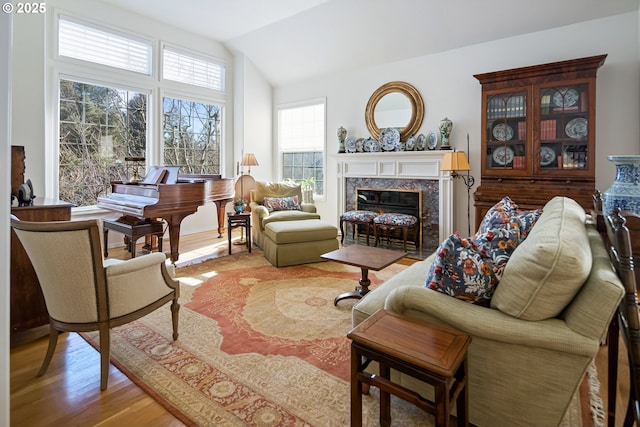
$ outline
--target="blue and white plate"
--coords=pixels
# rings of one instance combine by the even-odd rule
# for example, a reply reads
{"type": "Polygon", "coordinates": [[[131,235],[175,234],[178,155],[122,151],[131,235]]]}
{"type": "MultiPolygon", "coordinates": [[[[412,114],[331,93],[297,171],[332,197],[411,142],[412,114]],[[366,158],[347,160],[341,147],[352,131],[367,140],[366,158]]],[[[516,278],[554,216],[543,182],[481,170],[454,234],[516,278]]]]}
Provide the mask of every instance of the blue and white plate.
{"type": "Polygon", "coordinates": [[[438,133],[434,131],[431,131],[427,134],[426,139],[426,147],[430,150],[434,150],[437,148],[439,141],[439,133],[438,133]]]}
{"type": "Polygon", "coordinates": [[[345,142],[345,148],[348,153],[354,153],[357,151],[356,138],[352,136],[348,136],[345,142]]]}
{"type": "Polygon", "coordinates": [[[416,146],[416,139],[413,135],[409,137],[405,143],[405,151],[414,151],[416,146]]]}
{"type": "Polygon", "coordinates": [[[395,128],[386,128],[382,130],[380,137],[380,148],[384,151],[395,151],[399,145],[400,141],[400,135],[399,131],[395,128]]]}
{"type": "Polygon", "coordinates": [[[378,152],[379,150],[378,142],[374,139],[370,137],[366,139],[364,143],[364,147],[363,147],[365,152],[378,152]]]}
{"type": "Polygon", "coordinates": [[[415,149],[419,151],[421,151],[425,150],[427,143],[427,139],[425,135],[423,134],[419,134],[416,141],[416,145],[415,149]]]}

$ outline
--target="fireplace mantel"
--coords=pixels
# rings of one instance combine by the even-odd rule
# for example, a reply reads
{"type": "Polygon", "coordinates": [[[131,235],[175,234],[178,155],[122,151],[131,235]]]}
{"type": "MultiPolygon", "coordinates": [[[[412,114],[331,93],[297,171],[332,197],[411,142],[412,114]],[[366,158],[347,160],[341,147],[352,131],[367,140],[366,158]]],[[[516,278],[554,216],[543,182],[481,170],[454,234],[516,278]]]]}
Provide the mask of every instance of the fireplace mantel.
{"type": "Polygon", "coordinates": [[[432,151],[390,152],[368,153],[342,153],[333,155],[337,162],[338,196],[338,216],[344,211],[346,200],[346,179],[351,178],[371,178],[417,180],[429,180],[438,181],[439,196],[438,205],[439,216],[438,220],[439,240],[443,240],[453,232],[453,180],[449,172],[440,172],[440,165],[447,151],[436,150],[432,151]]]}

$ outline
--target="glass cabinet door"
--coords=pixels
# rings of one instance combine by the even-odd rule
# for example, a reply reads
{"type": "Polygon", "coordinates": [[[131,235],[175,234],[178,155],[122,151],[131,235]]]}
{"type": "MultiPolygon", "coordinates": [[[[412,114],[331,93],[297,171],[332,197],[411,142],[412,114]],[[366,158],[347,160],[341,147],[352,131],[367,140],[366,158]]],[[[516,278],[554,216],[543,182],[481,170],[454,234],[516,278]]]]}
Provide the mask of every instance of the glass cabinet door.
{"type": "Polygon", "coordinates": [[[564,170],[588,170],[588,157],[589,126],[588,119],[589,115],[588,84],[582,84],[554,86],[540,88],[540,114],[539,129],[540,151],[538,166],[541,171],[564,170]]]}
{"type": "Polygon", "coordinates": [[[488,95],[486,101],[486,147],[485,166],[486,170],[526,169],[527,145],[527,91],[521,91],[488,95]]]}

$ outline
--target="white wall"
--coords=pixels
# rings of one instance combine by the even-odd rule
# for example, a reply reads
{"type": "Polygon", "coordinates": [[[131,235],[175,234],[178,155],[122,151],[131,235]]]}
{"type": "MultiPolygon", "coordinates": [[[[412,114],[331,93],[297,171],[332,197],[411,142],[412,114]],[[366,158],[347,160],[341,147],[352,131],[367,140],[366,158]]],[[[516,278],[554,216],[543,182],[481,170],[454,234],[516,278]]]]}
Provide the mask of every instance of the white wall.
{"type": "MultiPolygon", "coordinates": [[[[265,181],[271,180],[274,175],[273,165],[272,136],[272,88],[254,64],[242,54],[237,54],[235,60],[234,73],[236,80],[236,88],[234,92],[234,106],[236,114],[235,133],[235,152],[239,161],[242,157],[242,153],[255,153],[259,166],[252,167],[251,174],[256,180],[265,181]]],[[[246,167],[243,172],[247,173],[246,167]]]]}
{"type": "MultiPolygon", "coordinates": [[[[461,150],[466,149],[466,134],[470,135],[470,164],[478,186],[480,169],[481,87],[473,75],[488,72],[608,53],[608,57],[603,67],[599,70],[597,82],[596,167],[596,187],[605,190],[615,178],[615,168],[605,157],[611,154],[640,154],[639,130],[640,104],[638,30],[638,16],[636,12],[491,42],[431,55],[292,84],[274,89],[274,104],[291,102],[323,96],[327,96],[327,145],[328,149],[327,182],[327,201],[315,203],[323,217],[337,222],[336,189],[336,163],[330,156],[338,151],[338,142],[334,132],[343,125],[351,136],[368,137],[364,116],[366,104],[371,94],[384,83],[395,80],[405,81],[415,86],[425,101],[425,116],[419,134],[438,129],[438,121],[446,116],[454,122],[450,145],[461,150]]],[[[460,182],[456,182],[454,230],[467,231],[465,186],[460,182]]]]}
{"type": "MultiPolygon", "coordinates": [[[[10,185],[5,184],[10,182],[11,108],[12,28],[12,14],[2,13],[0,17],[0,150],[0,170],[2,170],[2,178],[0,182],[4,183],[0,188],[0,200],[8,201],[10,197],[10,185]]],[[[10,415],[9,374],[10,365],[9,361],[10,335],[10,292],[9,288],[10,278],[9,268],[10,262],[9,251],[5,249],[0,256],[0,301],[0,324],[4,326],[0,327],[0,426],[9,426],[10,415]]],[[[0,204],[0,245],[5,248],[10,248],[9,216],[10,210],[9,203],[0,204]]]]}

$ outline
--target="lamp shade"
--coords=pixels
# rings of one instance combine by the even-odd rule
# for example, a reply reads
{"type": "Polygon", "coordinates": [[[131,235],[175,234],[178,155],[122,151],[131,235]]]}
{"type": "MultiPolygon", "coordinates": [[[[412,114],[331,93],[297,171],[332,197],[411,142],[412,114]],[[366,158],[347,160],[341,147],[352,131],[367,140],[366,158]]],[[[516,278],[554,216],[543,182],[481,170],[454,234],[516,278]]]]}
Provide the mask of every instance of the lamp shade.
{"type": "Polygon", "coordinates": [[[258,166],[259,164],[254,154],[255,153],[248,153],[243,155],[243,158],[241,164],[243,166],[258,166]]]}
{"type": "Polygon", "coordinates": [[[451,152],[445,153],[443,160],[440,167],[440,171],[470,171],[470,166],[466,157],[465,153],[462,151],[455,151],[451,152]]]}

